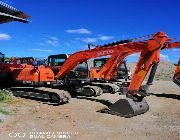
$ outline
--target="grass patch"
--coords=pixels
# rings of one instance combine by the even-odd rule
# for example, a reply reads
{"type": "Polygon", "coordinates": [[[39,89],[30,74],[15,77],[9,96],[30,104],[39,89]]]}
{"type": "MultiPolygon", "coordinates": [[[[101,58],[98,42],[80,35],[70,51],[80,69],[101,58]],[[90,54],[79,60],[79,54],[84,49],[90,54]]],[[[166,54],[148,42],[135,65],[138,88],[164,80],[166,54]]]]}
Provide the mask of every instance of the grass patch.
{"type": "Polygon", "coordinates": [[[4,114],[5,115],[11,115],[12,113],[8,111],[7,111],[4,109],[0,108],[0,113],[4,114]]]}
{"type": "Polygon", "coordinates": [[[0,90],[0,102],[8,102],[13,100],[13,97],[10,91],[6,90],[0,90]]]}

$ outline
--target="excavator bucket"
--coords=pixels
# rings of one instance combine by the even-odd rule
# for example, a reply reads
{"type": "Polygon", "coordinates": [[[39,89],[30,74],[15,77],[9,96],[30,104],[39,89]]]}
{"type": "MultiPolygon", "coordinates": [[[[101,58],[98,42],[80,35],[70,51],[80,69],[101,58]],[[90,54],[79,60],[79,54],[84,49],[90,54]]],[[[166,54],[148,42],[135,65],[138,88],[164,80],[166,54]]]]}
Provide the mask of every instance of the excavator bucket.
{"type": "Polygon", "coordinates": [[[175,73],[173,78],[173,82],[179,86],[180,86],[180,58],[176,67],[175,73]]]}
{"type": "Polygon", "coordinates": [[[115,115],[122,117],[128,118],[138,115],[142,114],[148,111],[149,110],[149,106],[144,98],[141,102],[137,102],[132,99],[126,97],[125,99],[121,99],[116,102],[107,108],[102,109],[98,111],[98,112],[110,114],[115,115]]]}
{"type": "Polygon", "coordinates": [[[180,73],[176,74],[173,78],[173,82],[179,86],[180,86],[180,73]]]}

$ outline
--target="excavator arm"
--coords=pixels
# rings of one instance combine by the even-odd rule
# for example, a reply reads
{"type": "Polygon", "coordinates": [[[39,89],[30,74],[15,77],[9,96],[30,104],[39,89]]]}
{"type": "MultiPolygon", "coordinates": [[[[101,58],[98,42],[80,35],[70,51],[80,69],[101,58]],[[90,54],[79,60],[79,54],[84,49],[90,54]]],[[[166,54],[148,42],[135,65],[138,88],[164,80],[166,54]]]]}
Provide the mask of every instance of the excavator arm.
{"type": "Polygon", "coordinates": [[[167,49],[180,48],[180,42],[167,42],[169,43],[165,44],[165,48],[162,49],[167,49]]]}

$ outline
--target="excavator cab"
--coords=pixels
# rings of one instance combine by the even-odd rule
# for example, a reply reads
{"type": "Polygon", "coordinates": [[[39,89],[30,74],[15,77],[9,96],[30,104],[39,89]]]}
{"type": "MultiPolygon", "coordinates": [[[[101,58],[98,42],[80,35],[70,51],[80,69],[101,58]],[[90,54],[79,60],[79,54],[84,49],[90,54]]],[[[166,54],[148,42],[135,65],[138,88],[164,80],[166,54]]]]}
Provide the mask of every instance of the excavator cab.
{"type": "MultiPolygon", "coordinates": [[[[120,68],[115,76],[112,80],[113,80],[117,81],[121,79],[125,79],[126,82],[129,78],[130,80],[130,76],[128,72],[129,71],[126,64],[126,61],[124,61],[119,65],[121,65],[120,68]]],[[[94,59],[93,63],[93,67],[98,70],[99,69],[101,69],[108,60],[110,58],[100,58],[98,59],[94,59]]]]}
{"type": "Polygon", "coordinates": [[[109,58],[102,58],[98,59],[94,59],[94,67],[99,68],[103,67],[103,65],[107,62],[109,58]]]}
{"type": "Polygon", "coordinates": [[[24,64],[33,65],[34,59],[33,57],[18,57],[16,58],[17,62],[17,63],[22,64],[24,64]]]}
{"type": "Polygon", "coordinates": [[[125,79],[126,82],[129,78],[130,81],[130,76],[131,76],[128,68],[127,67],[126,61],[123,61],[122,64],[118,64],[120,65],[121,65],[121,66],[118,72],[117,73],[117,74],[114,78],[118,80],[119,79],[125,79]]]}
{"type": "Polygon", "coordinates": [[[55,73],[53,74],[57,74],[61,67],[67,59],[69,56],[68,54],[58,54],[56,55],[52,55],[48,56],[48,62],[47,66],[51,69],[53,69],[51,70],[55,73]]]}
{"type": "Polygon", "coordinates": [[[5,62],[5,58],[4,54],[0,52],[0,63],[4,63],[5,62]]]}

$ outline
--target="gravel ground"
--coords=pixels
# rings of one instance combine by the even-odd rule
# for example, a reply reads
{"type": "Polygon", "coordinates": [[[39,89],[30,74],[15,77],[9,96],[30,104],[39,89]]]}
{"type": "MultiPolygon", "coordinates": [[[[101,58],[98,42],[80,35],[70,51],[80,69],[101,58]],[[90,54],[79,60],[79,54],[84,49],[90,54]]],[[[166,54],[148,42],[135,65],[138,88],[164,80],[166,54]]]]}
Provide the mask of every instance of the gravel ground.
{"type": "MultiPolygon", "coordinates": [[[[158,68],[156,72],[155,77],[156,80],[167,81],[171,81],[174,75],[175,67],[176,69],[175,65],[167,61],[163,61],[158,64],[158,68]]],[[[127,63],[127,65],[131,72],[134,72],[136,64],[137,63],[133,63],[134,62],[130,63],[127,63]]],[[[147,80],[150,72],[150,70],[146,77],[146,81],[147,80]]]]}
{"type": "MultiPolygon", "coordinates": [[[[98,110],[111,104],[118,100],[121,96],[114,94],[115,95],[108,94],[104,94],[98,97],[86,98],[85,97],[73,98],[70,103],[60,106],[54,106],[46,104],[42,102],[28,99],[18,98],[13,102],[9,105],[3,104],[4,107],[13,112],[13,114],[7,117],[3,123],[0,123],[0,139],[7,140],[18,139],[29,139],[33,136],[38,136],[34,134],[38,132],[44,133],[54,132],[56,137],[61,131],[68,135],[62,135],[73,140],[90,140],[94,139],[103,140],[127,140],[131,139],[136,140],[153,140],[151,139],[160,140],[180,140],[180,92],[179,87],[170,81],[156,81],[150,90],[154,94],[146,98],[146,99],[151,109],[147,113],[131,118],[124,118],[107,114],[100,113],[96,112],[98,110]],[[24,138],[14,138],[16,133],[20,133],[20,136],[24,136],[26,134],[24,138]],[[71,134],[67,134],[68,131],[71,134]]],[[[61,139],[59,138],[45,138],[39,137],[39,139],[61,139]]],[[[44,135],[37,135],[42,136],[44,135]]]]}

